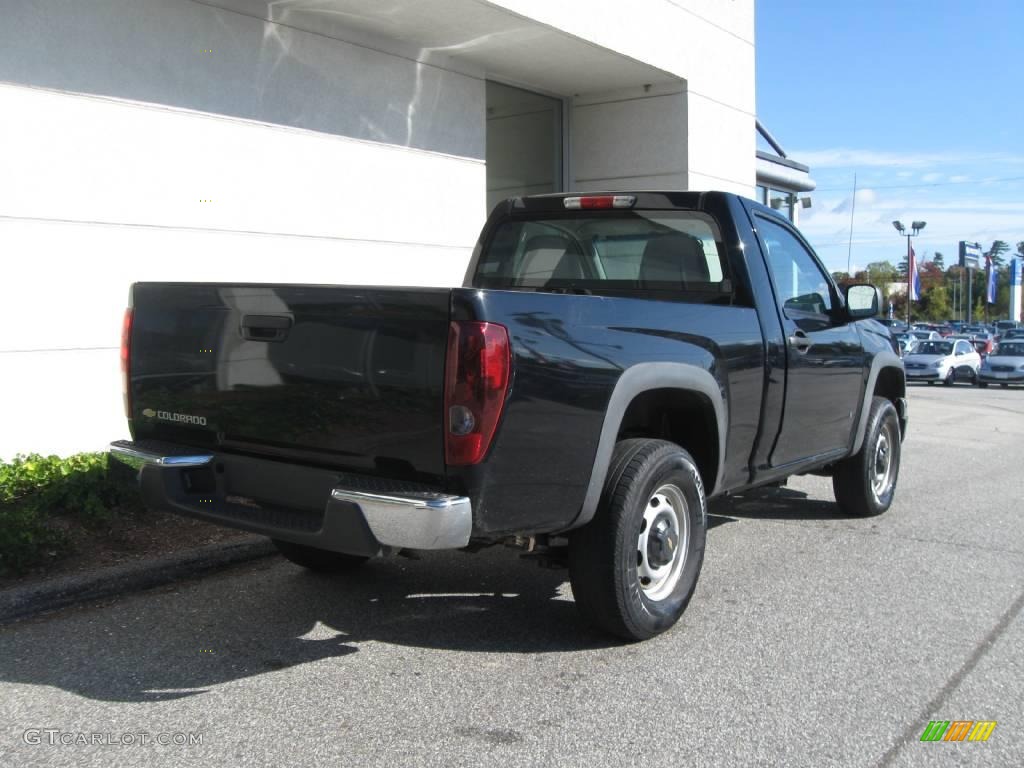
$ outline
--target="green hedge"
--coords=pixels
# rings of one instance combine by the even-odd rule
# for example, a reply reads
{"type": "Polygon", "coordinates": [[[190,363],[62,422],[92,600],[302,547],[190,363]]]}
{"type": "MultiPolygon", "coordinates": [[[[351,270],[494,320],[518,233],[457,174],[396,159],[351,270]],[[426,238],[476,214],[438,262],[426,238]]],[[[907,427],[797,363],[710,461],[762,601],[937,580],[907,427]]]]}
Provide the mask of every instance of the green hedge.
{"type": "Polygon", "coordinates": [[[118,512],[139,510],[138,494],[132,473],[120,464],[111,462],[107,453],[83,453],[64,458],[34,454],[17,456],[11,462],[0,462],[0,574],[21,573],[52,556],[48,553],[65,554],[72,545],[64,527],[56,525],[55,518],[62,517],[87,527],[97,528],[109,522],[118,512]]]}

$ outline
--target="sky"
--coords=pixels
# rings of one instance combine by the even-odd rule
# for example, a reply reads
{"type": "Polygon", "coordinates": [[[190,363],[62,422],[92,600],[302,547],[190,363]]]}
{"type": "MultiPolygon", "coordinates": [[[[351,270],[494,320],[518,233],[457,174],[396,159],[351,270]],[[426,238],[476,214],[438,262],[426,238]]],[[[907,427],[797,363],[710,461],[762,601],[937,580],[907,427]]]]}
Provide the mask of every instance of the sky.
{"type": "Polygon", "coordinates": [[[848,258],[853,271],[879,259],[898,263],[906,254],[906,238],[900,238],[890,222],[924,220],[928,225],[913,242],[917,258],[942,253],[947,266],[956,262],[960,240],[981,242],[986,249],[997,239],[1008,241],[1012,252],[1024,237],[1024,0],[930,0],[861,0],[854,2],[807,0],[756,0],[757,115],[792,159],[810,166],[817,189],[811,193],[812,208],[800,210],[800,228],[831,271],[846,271],[848,258]],[[852,245],[849,249],[854,175],[858,186],[852,219],[852,245]]]}

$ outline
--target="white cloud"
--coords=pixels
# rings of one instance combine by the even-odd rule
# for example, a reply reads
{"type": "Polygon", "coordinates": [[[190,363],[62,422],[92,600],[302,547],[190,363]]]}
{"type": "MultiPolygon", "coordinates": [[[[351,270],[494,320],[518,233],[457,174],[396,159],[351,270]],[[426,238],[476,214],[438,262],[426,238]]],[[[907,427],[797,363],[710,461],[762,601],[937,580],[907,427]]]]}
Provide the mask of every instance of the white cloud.
{"type": "Polygon", "coordinates": [[[857,191],[856,196],[856,202],[859,204],[868,205],[872,205],[876,203],[878,199],[877,193],[872,188],[864,188],[857,191]]]}
{"type": "Polygon", "coordinates": [[[885,151],[847,148],[825,148],[827,149],[795,151],[790,154],[793,158],[810,166],[813,174],[814,168],[890,167],[895,168],[944,166],[953,165],[969,165],[984,162],[1007,164],[1024,164],[1024,156],[1008,154],[987,155],[974,152],[956,152],[928,153],[885,151]]]}
{"type": "Polygon", "coordinates": [[[828,149],[793,152],[792,156],[813,168],[874,166],[886,167],[931,166],[950,159],[946,155],[909,153],[854,149],[834,148],[828,149]]]}
{"type": "MultiPolygon", "coordinates": [[[[852,225],[852,257],[858,264],[887,259],[896,264],[905,254],[906,240],[899,238],[892,226],[892,220],[901,220],[906,224],[914,220],[927,221],[927,227],[913,241],[918,254],[942,252],[948,265],[956,259],[958,240],[978,241],[987,244],[999,238],[1013,245],[1024,238],[1024,201],[1006,201],[1004,195],[989,201],[976,195],[947,197],[932,189],[927,195],[916,195],[901,191],[898,197],[884,196],[885,190],[865,190],[871,193],[862,197],[859,189],[852,225]]],[[[822,193],[814,197],[814,207],[802,213],[800,227],[830,270],[845,269],[851,232],[850,195],[843,197],[822,193]]]]}
{"type": "Polygon", "coordinates": [[[1024,154],[970,151],[952,151],[944,153],[832,148],[793,154],[794,158],[809,165],[819,187],[811,195],[814,207],[800,212],[800,227],[830,270],[845,269],[848,257],[855,265],[887,260],[897,264],[906,252],[906,239],[898,236],[891,222],[927,221],[927,227],[912,241],[919,255],[942,252],[948,265],[956,260],[959,240],[979,241],[987,245],[1000,238],[1013,246],[1024,239],[1024,181],[1016,180],[1023,174],[1024,154]],[[858,188],[855,208],[851,196],[854,172],[857,171],[858,188]]]}
{"type": "MultiPolygon", "coordinates": [[[[863,188],[856,191],[856,202],[858,206],[872,206],[877,200],[877,194],[872,188],[863,188]]],[[[851,197],[847,197],[832,209],[833,213],[849,212],[851,208],[851,197]]]]}

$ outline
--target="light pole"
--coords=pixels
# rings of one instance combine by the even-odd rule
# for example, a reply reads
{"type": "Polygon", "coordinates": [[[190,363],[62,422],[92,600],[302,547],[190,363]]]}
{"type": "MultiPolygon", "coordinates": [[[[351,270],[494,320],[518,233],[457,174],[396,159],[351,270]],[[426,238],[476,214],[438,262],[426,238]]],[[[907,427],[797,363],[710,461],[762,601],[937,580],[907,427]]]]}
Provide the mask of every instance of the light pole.
{"type": "Polygon", "coordinates": [[[771,208],[778,210],[784,207],[787,209],[789,219],[795,226],[799,226],[799,208],[809,208],[813,205],[810,197],[800,197],[795,193],[786,193],[784,197],[776,197],[770,199],[769,204],[771,208]]]}
{"type": "Polygon", "coordinates": [[[912,285],[913,278],[916,273],[916,259],[914,259],[912,253],[911,238],[919,234],[919,232],[925,228],[927,222],[921,221],[913,221],[911,225],[912,232],[906,232],[904,225],[898,220],[891,222],[899,235],[907,237],[907,328],[910,329],[911,321],[912,285]]]}

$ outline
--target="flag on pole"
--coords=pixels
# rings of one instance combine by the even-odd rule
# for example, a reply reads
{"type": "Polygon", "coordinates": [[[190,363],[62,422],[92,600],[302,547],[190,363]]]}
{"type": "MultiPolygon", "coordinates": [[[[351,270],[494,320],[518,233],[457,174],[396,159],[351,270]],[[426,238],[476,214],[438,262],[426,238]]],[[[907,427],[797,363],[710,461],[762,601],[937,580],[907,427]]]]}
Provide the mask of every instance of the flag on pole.
{"type": "Polygon", "coordinates": [[[908,293],[910,301],[915,301],[920,299],[920,280],[918,272],[915,252],[911,246],[909,254],[907,272],[908,276],[908,293]]]}
{"type": "Polygon", "coordinates": [[[997,275],[995,266],[991,255],[986,253],[987,284],[986,291],[986,303],[991,304],[996,303],[996,279],[997,275]]]}

